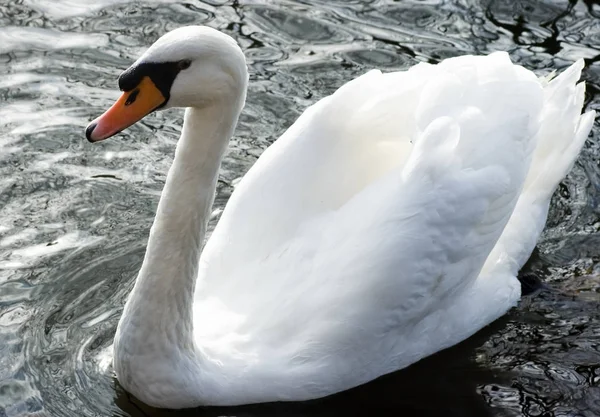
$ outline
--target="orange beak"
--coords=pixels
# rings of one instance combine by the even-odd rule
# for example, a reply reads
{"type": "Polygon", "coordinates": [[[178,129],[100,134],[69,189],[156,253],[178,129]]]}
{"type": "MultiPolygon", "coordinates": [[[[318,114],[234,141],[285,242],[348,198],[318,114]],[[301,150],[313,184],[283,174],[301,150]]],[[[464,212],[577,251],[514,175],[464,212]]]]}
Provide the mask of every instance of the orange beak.
{"type": "Polygon", "coordinates": [[[165,103],[166,99],[162,93],[148,76],[144,76],[138,86],[130,91],[124,92],[118,100],[102,115],[90,123],[86,129],[86,137],[91,142],[101,141],[114,135],[137,122],[151,112],[165,103]]]}

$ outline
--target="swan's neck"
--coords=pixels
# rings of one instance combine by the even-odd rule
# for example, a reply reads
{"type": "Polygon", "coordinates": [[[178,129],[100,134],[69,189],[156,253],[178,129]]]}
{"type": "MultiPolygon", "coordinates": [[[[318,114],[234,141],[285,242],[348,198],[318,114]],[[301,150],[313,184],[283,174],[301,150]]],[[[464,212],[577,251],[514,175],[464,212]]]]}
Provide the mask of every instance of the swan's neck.
{"type": "Polygon", "coordinates": [[[241,107],[230,104],[199,109],[188,108],[185,115],[183,129],[158,207],[156,217],[150,233],[146,254],[136,282],[125,307],[115,339],[115,369],[120,355],[135,355],[149,357],[156,354],[194,353],[192,309],[194,289],[197,275],[199,258],[214,197],[220,164],[235,126],[241,107]]]}

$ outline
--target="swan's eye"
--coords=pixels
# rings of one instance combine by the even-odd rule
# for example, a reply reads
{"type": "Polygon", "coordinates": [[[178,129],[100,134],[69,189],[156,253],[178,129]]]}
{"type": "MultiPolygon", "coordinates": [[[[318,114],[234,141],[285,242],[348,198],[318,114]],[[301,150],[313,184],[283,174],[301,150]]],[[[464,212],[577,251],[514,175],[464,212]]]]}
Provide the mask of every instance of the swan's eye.
{"type": "Polygon", "coordinates": [[[178,62],[178,67],[180,70],[184,70],[190,67],[191,63],[191,61],[189,60],[182,60],[178,62]]]}

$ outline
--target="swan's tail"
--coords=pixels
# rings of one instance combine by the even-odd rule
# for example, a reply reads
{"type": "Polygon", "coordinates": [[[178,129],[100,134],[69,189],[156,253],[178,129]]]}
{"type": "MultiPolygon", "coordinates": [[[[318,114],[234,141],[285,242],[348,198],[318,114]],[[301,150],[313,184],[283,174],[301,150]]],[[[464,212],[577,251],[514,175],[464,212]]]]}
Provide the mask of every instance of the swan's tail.
{"type": "Polygon", "coordinates": [[[591,130],[595,115],[594,110],[581,115],[585,91],[585,86],[584,82],[578,83],[584,64],[581,58],[561,74],[549,82],[544,88],[545,102],[542,114],[542,126],[538,135],[538,142],[526,182],[524,191],[537,193],[538,199],[549,200],[559,183],[570,170],[591,130]]]}
{"type": "Polygon", "coordinates": [[[584,65],[583,60],[579,60],[552,81],[545,79],[540,80],[544,86],[544,104],[541,116],[541,127],[537,135],[537,143],[524,187],[514,211],[502,235],[488,259],[484,269],[492,267],[500,262],[509,266],[511,273],[516,274],[527,260],[533,250],[546,221],[550,200],[556,188],[572,167],[590,132],[595,118],[595,111],[590,111],[582,115],[585,87],[584,82],[578,83],[584,65]]]}

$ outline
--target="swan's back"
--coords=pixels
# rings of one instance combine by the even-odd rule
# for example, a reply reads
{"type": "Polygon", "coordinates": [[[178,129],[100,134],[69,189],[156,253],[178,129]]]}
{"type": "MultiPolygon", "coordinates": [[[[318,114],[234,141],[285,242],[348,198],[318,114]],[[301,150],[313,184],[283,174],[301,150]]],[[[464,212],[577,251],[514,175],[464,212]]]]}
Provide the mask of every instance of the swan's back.
{"type": "Polygon", "coordinates": [[[512,64],[504,52],[487,56],[451,58],[438,65],[419,64],[407,71],[387,74],[372,71],[346,85],[308,109],[290,129],[260,157],[233,194],[203,254],[195,308],[197,317],[213,317],[212,322],[196,321],[197,340],[208,356],[223,357],[225,374],[228,361],[245,364],[244,376],[238,380],[241,400],[259,401],[261,393],[244,387],[249,383],[262,384],[259,391],[280,393],[280,399],[308,399],[346,389],[405,366],[465,338],[504,313],[520,296],[516,273],[533,248],[545,221],[549,198],[573,162],[591,128],[593,112],[581,117],[583,87],[575,87],[582,68],[581,62],[546,86],[527,70],[512,64]]]}

